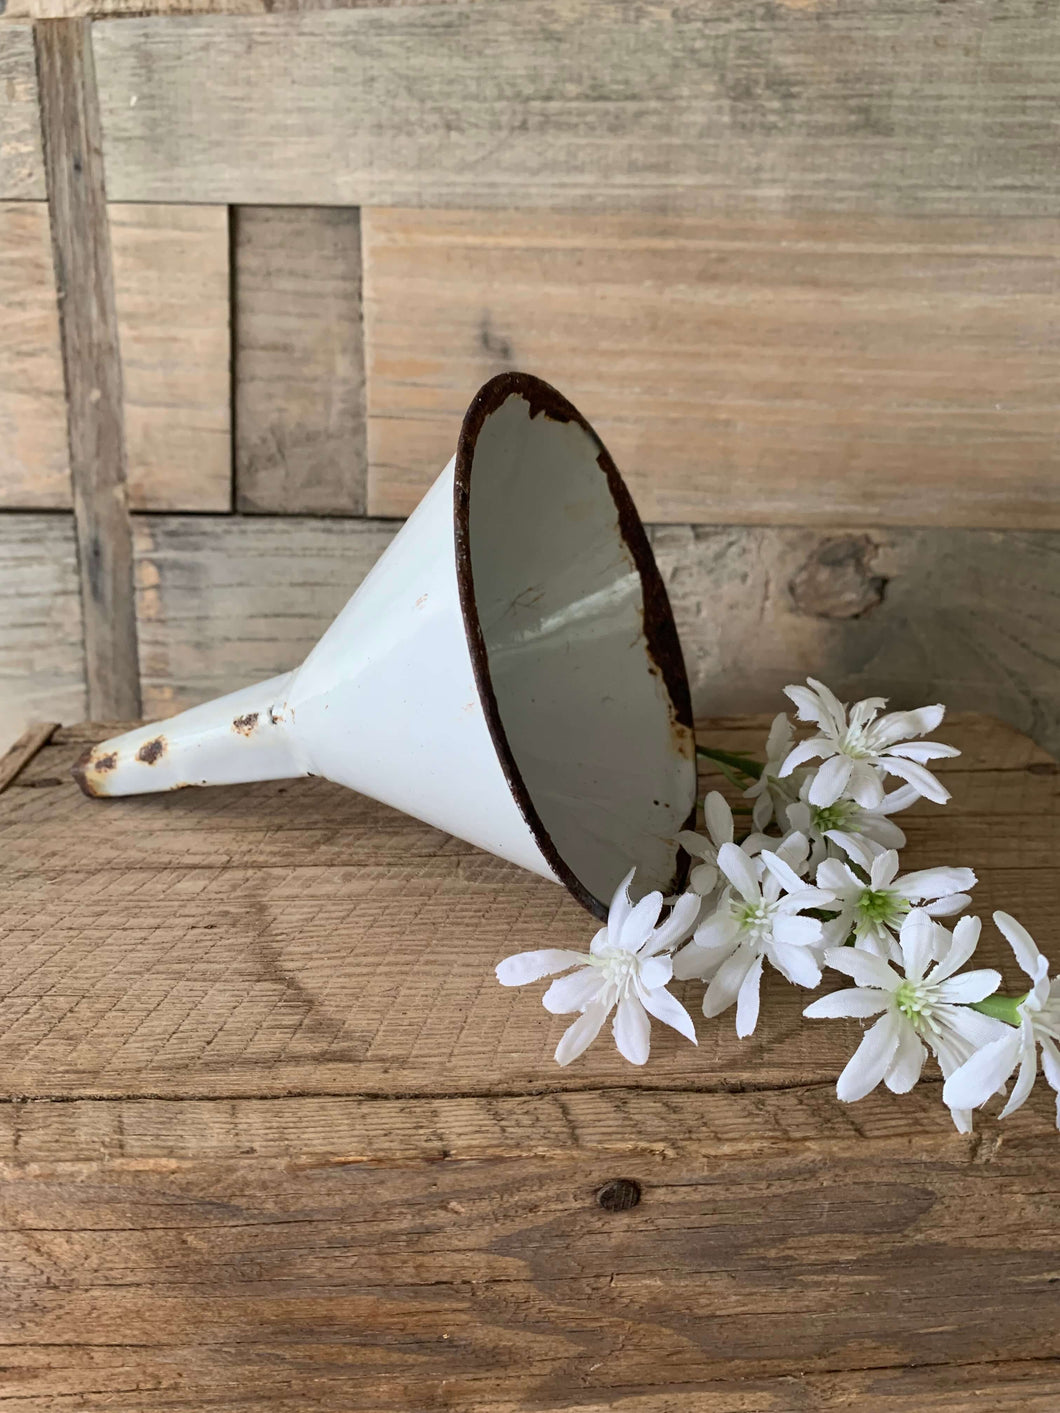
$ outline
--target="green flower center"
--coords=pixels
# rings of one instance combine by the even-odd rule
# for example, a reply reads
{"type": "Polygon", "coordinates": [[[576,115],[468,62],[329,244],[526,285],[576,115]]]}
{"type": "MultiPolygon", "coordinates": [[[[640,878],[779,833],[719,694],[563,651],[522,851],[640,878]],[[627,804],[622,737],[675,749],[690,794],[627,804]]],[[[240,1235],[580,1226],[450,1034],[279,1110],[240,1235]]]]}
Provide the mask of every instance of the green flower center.
{"type": "Polygon", "coordinates": [[[733,911],[737,922],[742,930],[756,937],[769,932],[772,925],[772,907],[764,902],[751,903],[744,901],[734,904],[733,911]]]}
{"type": "Polygon", "coordinates": [[[860,920],[867,923],[880,923],[888,925],[898,922],[909,910],[910,902],[896,893],[885,890],[866,889],[860,896],[857,903],[857,910],[860,920]]]}
{"type": "Polygon", "coordinates": [[[926,1021],[930,1019],[932,1007],[931,1001],[918,982],[907,979],[895,991],[895,1005],[914,1024],[922,1020],[926,1021]]]}
{"type": "Polygon", "coordinates": [[[842,830],[846,828],[856,807],[850,802],[838,801],[828,807],[811,807],[811,828],[815,831],[823,834],[830,830],[842,830]]]}

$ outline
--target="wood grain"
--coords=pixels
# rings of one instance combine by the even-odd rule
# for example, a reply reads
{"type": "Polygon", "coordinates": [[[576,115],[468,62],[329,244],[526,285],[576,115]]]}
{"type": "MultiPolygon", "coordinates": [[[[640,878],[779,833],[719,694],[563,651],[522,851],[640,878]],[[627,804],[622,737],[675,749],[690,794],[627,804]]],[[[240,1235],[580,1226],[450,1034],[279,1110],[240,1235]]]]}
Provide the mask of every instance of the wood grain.
{"type": "Polygon", "coordinates": [[[272,204],[512,207],[673,212],[841,210],[875,214],[1054,215],[1059,186],[1051,106],[1060,12],[1026,0],[965,0],[957,9],[909,0],[838,0],[825,6],[777,5],[764,12],[755,0],[721,6],[702,0],[675,8],[625,0],[530,0],[520,3],[400,7],[285,16],[133,19],[95,29],[110,190],[114,199],[272,204]]]}
{"type": "Polygon", "coordinates": [[[108,209],[114,268],[115,298],[121,350],[129,496],[133,508],[156,510],[229,511],[232,481],[229,308],[228,215],[225,207],[111,204],[108,209]]]}
{"type": "Polygon", "coordinates": [[[522,367],[557,383],[596,425],[630,483],[643,517],[663,522],[798,524],[860,523],[1035,528],[1060,525],[1060,380],[1060,223],[1051,220],[869,219],[853,214],[805,220],[763,215],[754,220],[554,214],[370,210],[364,220],[370,433],[370,514],[407,514],[453,451],[453,428],[478,385],[500,370],[522,367]]]}
{"type": "Polygon", "coordinates": [[[38,723],[30,725],[14,743],[11,747],[0,756],[0,792],[6,789],[51,737],[59,724],[54,722],[38,723]]]}
{"type": "Polygon", "coordinates": [[[6,749],[33,720],[60,717],[75,721],[84,715],[86,707],[83,637],[74,528],[72,515],[7,513],[0,515],[0,749],[6,749]]]}
{"type": "Polygon", "coordinates": [[[88,705],[96,715],[136,715],[140,709],[130,523],[128,514],[121,368],[95,75],[87,21],[40,21],[35,30],[41,93],[41,113],[66,392],[70,464],[81,583],[88,705]]]}
{"type": "MultiPolygon", "coordinates": [[[[955,709],[984,709],[1009,720],[1056,752],[1060,748],[1060,539],[1055,533],[881,529],[819,531],[799,528],[655,526],[653,545],[671,599],[699,713],[777,709],[784,683],[819,673],[849,696],[883,693],[905,707],[940,699],[955,709]]],[[[137,589],[145,700],[151,715],[162,715],[291,668],[301,661],[400,527],[389,522],[272,518],[162,516],[136,519],[137,589]]]]}
{"type": "Polygon", "coordinates": [[[239,207],[233,213],[236,464],[237,506],[243,512],[364,515],[366,464],[364,347],[362,323],[360,213],[355,209],[239,207]]]}
{"type": "MultiPolygon", "coordinates": [[[[634,1077],[610,1045],[596,1046],[584,1063],[559,1071],[550,1058],[565,1022],[544,1012],[536,995],[497,987],[492,967],[510,952],[545,945],[584,948],[592,922],[560,888],[349,792],[316,780],[182,792],[100,803],[82,797],[67,772],[85,742],[59,734],[0,799],[0,842],[5,854],[0,923],[8,942],[0,962],[0,1045],[9,1092],[35,1098],[144,1095],[208,1098],[295,1094],[464,1096],[629,1087],[634,1077]]],[[[1054,762],[1013,730],[980,718],[941,733],[966,753],[946,765],[956,801],[949,809],[919,805],[905,861],[911,869],[945,862],[970,866],[977,872],[976,911],[1014,907],[1048,954],[1056,931],[1055,875],[1046,862],[1060,847],[1060,775],[1054,762]]],[[[857,1037],[857,1025],[810,1025],[799,1018],[805,995],[772,975],[765,988],[767,1022],[751,1041],[738,1041],[730,1017],[709,1024],[698,1015],[699,1049],[658,1027],[649,1067],[634,1076],[639,1089],[725,1092],[834,1082],[857,1037]]],[[[980,955],[1016,982],[1008,947],[989,929],[980,955]]],[[[706,739],[747,745],[748,728],[722,721],[703,727],[706,739]]],[[[696,987],[682,992],[697,1007],[696,987]]],[[[938,1131],[950,1122],[940,1107],[938,1131]]]]}
{"type": "Polygon", "coordinates": [[[169,16],[222,14],[233,15],[293,14],[311,10],[351,9],[392,4],[487,3],[491,0],[7,0],[7,7],[0,16],[0,20],[95,17],[102,18],[153,15],[169,16]]]}
{"type": "Polygon", "coordinates": [[[71,504],[64,389],[55,284],[47,207],[41,202],[4,202],[0,204],[0,508],[60,508],[71,504]]]}
{"type": "Polygon", "coordinates": [[[0,38],[0,200],[42,200],[45,196],[45,182],[38,111],[38,90],[32,26],[25,24],[4,24],[0,38]]]}
{"type": "Polygon", "coordinates": [[[137,598],[145,710],[161,716],[298,665],[400,528],[379,522],[277,517],[152,516],[135,518],[137,598]]]}

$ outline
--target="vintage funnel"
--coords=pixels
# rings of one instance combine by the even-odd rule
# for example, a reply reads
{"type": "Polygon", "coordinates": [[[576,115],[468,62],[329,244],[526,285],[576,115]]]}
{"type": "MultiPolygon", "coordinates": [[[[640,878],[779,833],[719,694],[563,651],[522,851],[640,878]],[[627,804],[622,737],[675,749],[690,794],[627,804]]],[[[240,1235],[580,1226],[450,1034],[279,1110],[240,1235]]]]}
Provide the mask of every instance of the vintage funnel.
{"type": "Polygon", "coordinates": [[[483,386],[465,416],[455,457],[303,664],[294,671],[105,742],[85,754],[74,772],[86,794],[111,797],[205,785],[320,775],[378,799],[566,886],[583,905],[601,917],[617,883],[636,864],[641,887],[679,887],[686,862],[672,839],[693,818],[696,777],[689,690],[671,611],[645,533],[611,458],[585,419],[555,389],[528,375],[509,372],[483,386]]]}

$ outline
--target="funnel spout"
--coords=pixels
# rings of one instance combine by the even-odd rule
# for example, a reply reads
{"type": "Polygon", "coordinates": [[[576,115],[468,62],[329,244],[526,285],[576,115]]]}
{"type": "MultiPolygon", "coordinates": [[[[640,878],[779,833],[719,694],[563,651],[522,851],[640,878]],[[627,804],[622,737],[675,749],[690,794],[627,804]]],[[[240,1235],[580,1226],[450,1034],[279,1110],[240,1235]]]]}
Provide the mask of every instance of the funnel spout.
{"type": "Polygon", "coordinates": [[[227,695],[163,721],[150,724],[104,742],[85,752],[72,771],[85,794],[96,797],[114,797],[176,789],[190,785],[228,784],[298,777],[311,773],[310,763],[293,730],[293,713],[285,698],[294,673],[288,673],[227,695]]]}

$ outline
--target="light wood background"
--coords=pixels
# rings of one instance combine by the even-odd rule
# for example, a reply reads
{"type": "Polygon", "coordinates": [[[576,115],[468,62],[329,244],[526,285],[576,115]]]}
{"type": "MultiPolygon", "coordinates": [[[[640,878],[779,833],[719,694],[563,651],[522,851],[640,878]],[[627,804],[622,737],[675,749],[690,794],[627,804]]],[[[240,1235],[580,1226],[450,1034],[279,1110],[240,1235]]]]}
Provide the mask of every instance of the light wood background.
{"type": "Polygon", "coordinates": [[[122,0],[9,0],[0,20],[0,745],[32,719],[157,715],[295,665],[376,558],[452,451],[462,411],[482,380],[512,366],[552,379],[599,425],[653,531],[701,712],[775,709],[782,683],[813,671],[841,687],[998,713],[1054,750],[1060,748],[1060,182],[1055,121],[1060,9],[1026,0],[695,0],[677,7],[630,0],[501,0],[368,6],[258,0],[122,0]]]}

